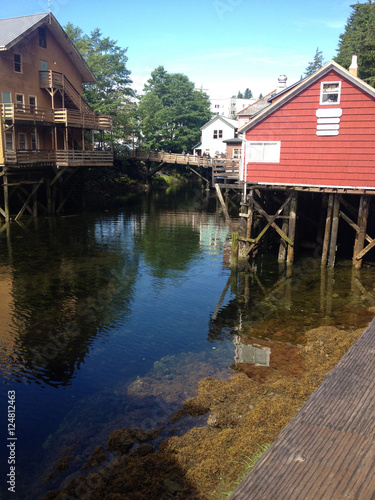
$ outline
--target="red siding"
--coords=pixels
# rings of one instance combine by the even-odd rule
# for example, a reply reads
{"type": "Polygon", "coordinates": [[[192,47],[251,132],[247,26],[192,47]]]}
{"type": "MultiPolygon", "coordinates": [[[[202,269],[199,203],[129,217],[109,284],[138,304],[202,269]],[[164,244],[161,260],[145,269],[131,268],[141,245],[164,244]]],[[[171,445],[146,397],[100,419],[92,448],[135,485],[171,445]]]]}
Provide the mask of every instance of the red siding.
{"type": "Polygon", "coordinates": [[[247,163],[246,182],[302,185],[356,187],[375,187],[375,99],[334,71],[330,71],[321,78],[246,133],[246,141],[281,141],[281,152],[280,163],[247,163]],[[316,133],[317,124],[316,109],[341,108],[342,112],[339,130],[339,135],[318,137],[316,133]],[[342,81],[340,104],[331,106],[319,105],[321,81],[342,81]]]}

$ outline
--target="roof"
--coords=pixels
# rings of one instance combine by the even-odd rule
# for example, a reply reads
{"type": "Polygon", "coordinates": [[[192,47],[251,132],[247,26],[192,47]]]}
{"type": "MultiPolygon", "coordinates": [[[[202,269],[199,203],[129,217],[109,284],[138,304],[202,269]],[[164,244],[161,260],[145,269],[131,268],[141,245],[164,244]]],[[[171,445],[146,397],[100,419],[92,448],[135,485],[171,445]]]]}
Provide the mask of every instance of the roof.
{"type": "Polygon", "coordinates": [[[375,89],[359,78],[353,75],[339,64],[332,60],[321,68],[316,72],[308,77],[291,86],[282,93],[282,95],[277,94],[278,99],[273,103],[261,111],[251,119],[238,130],[239,134],[245,132],[254,126],[292,99],[297,95],[323,76],[330,71],[333,70],[343,77],[352,82],[356,86],[370,95],[375,98],[375,89]]]}
{"type": "Polygon", "coordinates": [[[10,49],[30,34],[43,25],[48,25],[48,28],[81,74],[83,81],[88,82],[95,82],[95,77],[78,51],[56,19],[53,14],[47,13],[43,13],[0,20],[0,51],[5,51],[10,49]]]}
{"type": "Polygon", "coordinates": [[[269,100],[273,95],[276,91],[277,90],[274,90],[269,93],[252,104],[248,106],[242,110],[236,113],[237,116],[252,116],[260,111],[269,105],[269,100]]]}
{"type": "Polygon", "coordinates": [[[201,130],[202,130],[213,123],[214,121],[219,120],[223,121],[224,123],[228,125],[234,129],[237,129],[238,127],[238,121],[223,117],[224,116],[217,115],[203,125],[201,128],[201,130]]]}
{"type": "Polygon", "coordinates": [[[243,141],[243,139],[236,137],[235,138],[231,138],[223,140],[222,142],[225,143],[242,143],[243,141]]]}

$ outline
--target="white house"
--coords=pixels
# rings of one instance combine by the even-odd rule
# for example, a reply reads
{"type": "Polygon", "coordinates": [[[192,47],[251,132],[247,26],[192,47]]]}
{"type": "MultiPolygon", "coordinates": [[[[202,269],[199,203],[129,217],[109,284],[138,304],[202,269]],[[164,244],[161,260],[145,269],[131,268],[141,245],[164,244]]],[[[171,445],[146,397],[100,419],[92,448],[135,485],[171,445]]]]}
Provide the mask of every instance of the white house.
{"type": "Polygon", "coordinates": [[[204,154],[208,154],[212,157],[226,153],[226,145],[223,141],[227,139],[232,139],[236,137],[238,126],[237,120],[234,120],[218,115],[201,127],[201,142],[193,148],[194,154],[200,156],[204,154]]]}

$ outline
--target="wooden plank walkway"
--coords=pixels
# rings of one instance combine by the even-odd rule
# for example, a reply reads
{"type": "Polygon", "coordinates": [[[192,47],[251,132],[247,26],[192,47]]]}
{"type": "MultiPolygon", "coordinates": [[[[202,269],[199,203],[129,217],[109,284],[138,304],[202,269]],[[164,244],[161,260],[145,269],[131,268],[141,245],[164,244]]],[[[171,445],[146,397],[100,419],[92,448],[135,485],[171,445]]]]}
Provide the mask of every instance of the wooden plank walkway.
{"type": "Polygon", "coordinates": [[[349,499],[366,500],[375,499],[375,318],[337,365],[328,375],[294,418],[282,432],[269,449],[256,464],[230,498],[232,500],[248,499],[265,500],[330,500],[349,499]]]}

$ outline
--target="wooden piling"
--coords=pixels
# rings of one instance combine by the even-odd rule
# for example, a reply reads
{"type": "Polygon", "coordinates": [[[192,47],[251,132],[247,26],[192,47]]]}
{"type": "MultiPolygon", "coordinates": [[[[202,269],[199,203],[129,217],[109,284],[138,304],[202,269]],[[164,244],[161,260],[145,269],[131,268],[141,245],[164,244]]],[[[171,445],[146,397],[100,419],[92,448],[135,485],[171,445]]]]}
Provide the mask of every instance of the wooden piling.
{"type": "Polygon", "coordinates": [[[366,236],[367,223],[368,219],[370,202],[370,197],[367,195],[361,195],[358,214],[358,231],[356,234],[354,247],[353,254],[353,264],[356,269],[361,269],[363,259],[361,258],[358,259],[357,257],[362,251],[364,247],[366,236]]]}
{"type": "Polygon", "coordinates": [[[334,195],[330,193],[328,200],[327,207],[327,211],[325,227],[323,243],[322,251],[321,264],[324,268],[327,264],[329,245],[331,232],[332,222],[334,195]]]}
{"type": "Polygon", "coordinates": [[[297,207],[297,192],[292,196],[289,207],[289,221],[288,236],[290,240],[290,243],[288,243],[287,258],[287,263],[290,267],[292,265],[294,258],[295,237],[296,229],[297,207]]]}
{"type": "Polygon", "coordinates": [[[339,222],[340,204],[340,199],[338,194],[335,194],[334,197],[333,207],[332,222],[330,242],[329,248],[328,267],[333,268],[335,264],[336,253],[337,247],[337,242],[339,222]]]}

